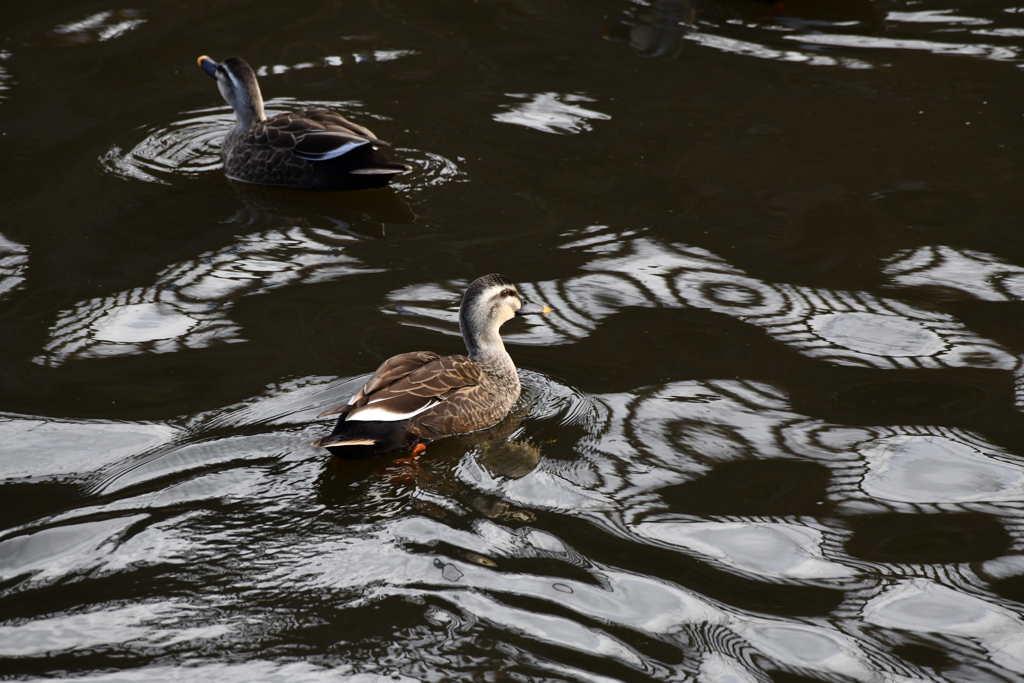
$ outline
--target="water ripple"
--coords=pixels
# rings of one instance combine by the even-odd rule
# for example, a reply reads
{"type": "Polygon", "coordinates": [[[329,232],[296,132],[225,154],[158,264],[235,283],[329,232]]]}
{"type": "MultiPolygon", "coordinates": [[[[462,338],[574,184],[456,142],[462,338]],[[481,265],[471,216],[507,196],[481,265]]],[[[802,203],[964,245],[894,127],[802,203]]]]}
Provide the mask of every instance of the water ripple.
{"type": "Polygon", "coordinates": [[[258,632],[258,642],[288,642],[295,630],[322,626],[360,646],[344,650],[343,663],[386,672],[430,677],[434,660],[448,672],[473,668],[466,654],[500,641],[507,663],[540,674],[591,680],[595,675],[663,679],[703,675],[764,682],[775,671],[828,680],[929,680],[928,672],[894,654],[910,639],[922,647],[938,647],[965,668],[1024,673],[1020,650],[1024,610],[995,594],[961,557],[954,539],[974,528],[968,518],[980,505],[1003,520],[1000,533],[1013,536],[1004,557],[983,557],[985,570],[1004,580],[1022,571],[1012,554],[1024,536],[1020,462],[978,436],[948,429],[835,425],[795,412],[776,386],[736,381],[681,382],[590,396],[537,373],[523,371],[524,401],[501,428],[432,444],[417,472],[380,462],[336,462],[304,444],[323,428],[310,422],[318,409],[352,390],[362,378],[307,378],[275,386],[250,400],[196,417],[169,442],[127,444],[114,462],[93,462],[90,505],[73,506],[9,530],[0,543],[0,599],[32,595],[69,579],[88,586],[110,579],[186,587],[189,605],[141,602],[134,613],[115,601],[0,624],[9,655],[30,660],[50,651],[83,652],[110,645],[159,653],[155,667],[212,637],[241,644],[258,632]],[[828,485],[808,492],[777,486],[796,465],[823,471],[828,485]],[[385,603],[404,625],[380,625],[366,616],[385,603]],[[284,591],[298,607],[290,614],[267,614],[284,591]],[[931,477],[920,479],[917,460],[927,460],[931,477]],[[711,502],[733,513],[702,513],[711,502]],[[902,543],[896,529],[913,533],[914,543],[902,543]]]}
{"type": "Polygon", "coordinates": [[[119,146],[112,147],[99,161],[106,170],[122,177],[162,184],[169,184],[174,176],[194,177],[220,167],[220,144],[224,135],[234,122],[234,114],[221,107],[193,111],[192,116],[165,127],[156,126],[140,129],[144,139],[126,152],[119,146]]]}
{"type": "Polygon", "coordinates": [[[24,282],[29,258],[27,247],[4,237],[0,233],[0,300],[20,288],[24,282]]]}
{"type": "Polygon", "coordinates": [[[144,10],[132,9],[120,9],[115,11],[102,11],[77,21],[60,25],[54,28],[52,32],[59,43],[74,45],[83,45],[99,42],[104,42],[118,38],[139,27],[147,21],[144,17],[144,10]]]}
{"type": "Polygon", "coordinates": [[[240,328],[228,315],[239,297],[264,293],[287,285],[322,282],[359,273],[375,272],[344,251],[355,240],[350,235],[327,229],[292,226],[285,229],[264,231],[237,236],[231,245],[167,267],[158,273],[153,284],[77,303],[73,309],[62,311],[52,330],[51,338],[35,361],[42,365],[57,366],[72,358],[94,358],[145,353],[166,353],[191,348],[203,348],[219,343],[235,343],[243,341],[240,328]]]}
{"type": "Polygon", "coordinates": [[[956,55],[1000,61],[1021,62],[1021,53],[1013,39],[1024,33],[1014,12],[983,12],[989,16],[970,16],[951,9],[908,11],[889,10],[872,2],[851,2],[839,4],[803,3],[719,3],[679,0],[640,0],[605,26],[605,37],[625,42],[645,56],[665,58],[680,56],[686,43],[745,57],[854,69],[867,69],[889,66],[868,52],[897,51],[922,51],[937,55],[956,55]]]}

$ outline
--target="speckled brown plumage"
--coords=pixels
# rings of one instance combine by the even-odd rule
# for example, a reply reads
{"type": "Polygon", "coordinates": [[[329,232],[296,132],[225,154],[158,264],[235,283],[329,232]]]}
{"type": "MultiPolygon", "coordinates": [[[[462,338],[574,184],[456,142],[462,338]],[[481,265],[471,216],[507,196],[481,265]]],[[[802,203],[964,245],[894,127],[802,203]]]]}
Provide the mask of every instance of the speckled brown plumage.
{"type": "Polygon", "coordinates": [[[230,58],[219,64],[205,55],[198,60],[201,67],[216,80],[221,93],[236,113],[237,123],[225,136],[221,151],[226,176],[241,182],[316,190],[343,190],[364,189],[385,186],[395,175],[411,169],[408,165],[390,161],[378,148],[390,145],[375,136],[369,129],[349,121],[338,113],[322,109],[307,109],[266,118],[263,113],[263,102],[256,77],[249,65],[239,58],[230,58]]]}
{"type": "Polygon", "coordinates": [[[514,315],[526,315],[546,312],[547,308],[523,302],[512,284],[501,275],[481,277],[470,285],[460,310],[460,323],[471,357],[461,355],[443,356],[427,351],[404,353],[386,360],[347,404],[324,412],[321,416],[338,415],[339,419],[331,434],[312,443],[326,448],[339,457],[352,459],[405,450],[418,443],[428,443],[443,437],[482,430],[500,422],[521,393],[518,374],[498,335],[499,326],[514,315]]]}

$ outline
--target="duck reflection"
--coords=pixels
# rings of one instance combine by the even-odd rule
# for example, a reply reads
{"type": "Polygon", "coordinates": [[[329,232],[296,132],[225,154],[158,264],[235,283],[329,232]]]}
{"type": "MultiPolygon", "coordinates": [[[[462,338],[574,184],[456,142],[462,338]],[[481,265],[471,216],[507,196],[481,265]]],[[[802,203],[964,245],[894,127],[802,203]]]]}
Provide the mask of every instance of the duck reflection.
{"type": "Polygon", "coordinates": [[[607,23],[605,29],[605,38],[628,42],[631,47],[644,55],[652,57],[674,57],[681,51],[683,36],[688,29],[686,25],[694,25],[697,14],[693,3],[688,0],[654,0],[654,2],[646,2],[633,9],[628,18],[607,23]]]}
{"type": "Polygon", "coordinates": [[[303,192],[291,189],[255,185],[234,181],[229,181],[232,188],[245,205],[245,210],[236,215],[235,222],[244,225],[258,224],[278,217],[295,222],[303,221],[311,223],[327,220],[338,230],[358,235],[354,226],[364,225],[372,228],[372,233],[365,236],[384,236],[387,225],[413,225],[418,218],[410,206],[390,188],[344,193],[303,192]]]}
{"type": "Polygon", "coordinates": [[[348,501],[346,488],[367,475],[399,487],[412,487],[412,502],[418,513],[436,517],[444,517],[453,512],[463,517],[470,509],[491,519],[532,521],[533,515],[512,506],[502,497],[486,493],[478,487],[468,487],[453,473],[458,470],[466,470],[470,479],[477,480],[482,476],[494,481],[502,481],[520,479],[536,469],[541,459],[541,448],[530,441],[515,438],[523,429],[523,421],[530,409],[529,401],[521,398],[513,407],[509,414],[494,427],[469,434],[454,436],[432,444],[428,455],[415,458],[384,456],[371,460],[372,468],[368,470],[364,462],[326,458],[320,482],[320,498],[326,502],[348,501]]]}

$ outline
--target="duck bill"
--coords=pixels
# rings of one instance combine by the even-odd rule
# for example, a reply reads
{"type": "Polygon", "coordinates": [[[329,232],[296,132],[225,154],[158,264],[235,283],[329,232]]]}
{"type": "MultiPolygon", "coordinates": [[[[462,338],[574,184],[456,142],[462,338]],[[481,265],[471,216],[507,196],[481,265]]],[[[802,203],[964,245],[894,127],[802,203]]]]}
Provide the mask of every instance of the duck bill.
{"type": "Polygon", "coordinates": [[[549,313],[551,309],[546,305],[542,305],[524,302],[521,307],[516,313],[515,316],[537,315],[549,313]]]}
{"type": "Polygon", "coordinates": [[[197,60],[198,65],[212,78],[216,78],[216,69],[219,64],[208,56],[202,55],[197,60]]]}

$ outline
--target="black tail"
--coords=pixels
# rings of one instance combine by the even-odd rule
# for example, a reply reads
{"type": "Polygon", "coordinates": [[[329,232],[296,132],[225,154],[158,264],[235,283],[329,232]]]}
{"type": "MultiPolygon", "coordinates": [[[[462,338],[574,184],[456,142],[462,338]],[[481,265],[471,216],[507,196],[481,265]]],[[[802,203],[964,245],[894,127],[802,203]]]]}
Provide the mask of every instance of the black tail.
{"type": "Polygon", "coordinates": [[[342,459],[362,459],[400,452],[408,452],[415,444],[425,442],[404,428],[405,421],[397,422],[345,421],[342,415],[331,434],[316,441],[312,445],[326,448],[333,455],[342,459]]]}

